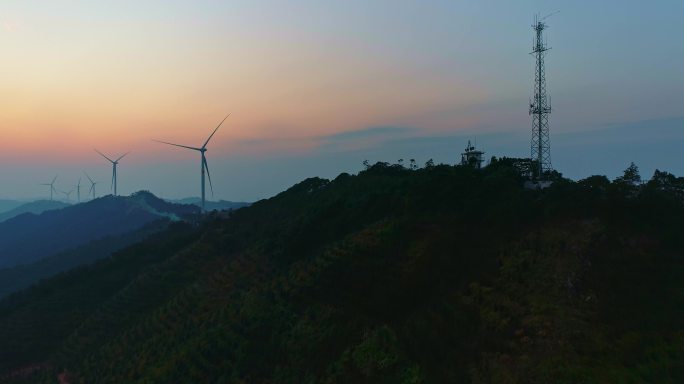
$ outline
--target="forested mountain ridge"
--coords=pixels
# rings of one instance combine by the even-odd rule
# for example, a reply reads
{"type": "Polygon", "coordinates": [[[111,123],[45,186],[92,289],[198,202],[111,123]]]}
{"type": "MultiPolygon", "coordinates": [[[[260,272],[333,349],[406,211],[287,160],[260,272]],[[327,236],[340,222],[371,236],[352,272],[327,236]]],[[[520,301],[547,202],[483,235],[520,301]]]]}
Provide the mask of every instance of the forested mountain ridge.
{"type": "MultiPolygon", "coordinates": [[[[250,205],[250,203],[244,202],[240,202],[228,201],[224,200],[212,201],[209,200],[205,202],[205,208],[207,211],[211,211],[215,210],[219,211],[226,210],[233,210],[245,207],[250,205]]],[[[201,198],[197,197],[189,197],[191,198],[175,199],[165,199],[171,203],[180,204],[190,204],[195,205],[201,207],[202,202],[201,198]]]]}
{"type": "Polygon", "coordinates": [[[200,227],[179,224],[94,265],[68,272],[0,301],[0,375],[10,382],[52,382],[65,368],[77,383],[160,382],[230,383],[239,382],[417,383],[470,382],[479,383],[682,382],[684,373],[684,180],[658,171],[648,183],[641,184],[635,167],[613,182],[598,176],[575,182],[559,178],[548,190],[527,190],[512,161],[501,160],[480,171],[468,167],[430,166],[419,170],[379,163],[356,175],[342,174],[334,180],[309,179],[276,196],[236,211],[229,219],[211,216],[200,227]]]}

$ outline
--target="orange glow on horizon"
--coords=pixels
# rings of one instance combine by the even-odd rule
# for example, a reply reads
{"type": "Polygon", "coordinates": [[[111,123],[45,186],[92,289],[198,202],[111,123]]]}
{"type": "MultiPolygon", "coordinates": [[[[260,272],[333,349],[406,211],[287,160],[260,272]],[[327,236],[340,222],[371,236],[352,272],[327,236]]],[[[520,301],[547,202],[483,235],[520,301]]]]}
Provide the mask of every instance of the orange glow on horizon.
{"type": "Polygon", "coordinates": [[[0,130],[3,136],[0,145],[3,158],[27,156],[36,161],[55,159],[74,161],[90,158],[94,147],[107,151],[130,150],[162,157],[175,155],[150,140],[157,139],[199,146],[228,111],[232,113],[213,143],[212,153],[266,154],[273,151],[298,152],[315,149],[319,138],[331,134],[381,125],[415,125],[428,131],[441,131],[471,124],[473,117],[465,117],[447,122],[425,118],[431,111],[476,103],[486,99],[488,94],[464,78],[399,61],[388,60],[380,52],[342,45],[334,47],[299,36],[282,37],[262,32],[235,31],[231,34],[216,34],[202,24],[192,24],[188,29],[166,21],[90,21],[86,18],[44,18],[0,19],[0,44],[4,46],[0,86],[0,130]],[[263,140],[260,146],[241,143],[263,140]]]}

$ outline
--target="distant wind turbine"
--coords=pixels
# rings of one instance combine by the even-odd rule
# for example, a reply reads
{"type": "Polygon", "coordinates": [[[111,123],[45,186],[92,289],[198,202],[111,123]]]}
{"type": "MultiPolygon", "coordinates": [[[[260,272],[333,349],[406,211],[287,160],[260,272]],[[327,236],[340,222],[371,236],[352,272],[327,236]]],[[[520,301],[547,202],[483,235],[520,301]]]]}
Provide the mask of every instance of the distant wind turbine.
{"type": "Polygon", "coordinates": [[[111,162],[113,167],[112,180],[111,188],[113,188],[114,196],[117,196],[117,168],[118,162],[131,152],[128,152],[121,156],[117,159],[116,160],[112,160],[101,152],[96,149],[95,150],[96,152],[106,159],[111,162]]]}
{"type": "Polygon", "coordinates": [[[71,194],[75,191],[73,190],[67,192],[65,191],[59,191],[63,194],[64,194],[67,200],[67,202],[68,202],[72,201],[70,199],[71,194]]]}
{"type": "Polygon", "coordinates": [[[84,173],[88,179],[90,181],[91,185],[90,189],[88,193],[89,195],[92,194],[92,199],[94,199],[96,198],[95,189],[96,184],[98,184],[98,182],[95,182],[85,171],[84,173]]]}
{"type": "Polygon", "coordinates": [[[51,187],[50,188],[50,199],[52,202],[53,198],[53,192],[56,192],[56,189],[54,188],[54,184],[57,178],[57,176],[55,176],[51,183],[44,183],[40,185],[51,187]]]}
{"type": "Polygon", "coordinates": [[[77,186],[76,185],[77,195],[78,203],[82,202],[81,201],[81,179],[83,178],[79,178],[79,180],[77,186]]]}
{"type": "Polygon", "coordinates": [[[205,152],[206,154],[207,149],[206,147],[212,138],[224,122],[230,115],[229,113],[215,129],[203,145],[199,148],[176,144],[168,142],[156,140],[153,141],[187,149],[198,151],[201,153],[201,197],[202,211],[205,212],[205,170],[208,177],[211,190],[213,197],[213,187],[206,157],[205,152]]]}

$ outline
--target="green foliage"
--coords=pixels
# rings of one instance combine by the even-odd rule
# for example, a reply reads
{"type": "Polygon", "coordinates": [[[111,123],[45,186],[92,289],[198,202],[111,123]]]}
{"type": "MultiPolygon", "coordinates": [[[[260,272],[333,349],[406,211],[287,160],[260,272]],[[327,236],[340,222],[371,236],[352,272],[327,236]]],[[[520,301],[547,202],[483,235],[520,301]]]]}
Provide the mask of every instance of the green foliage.
{"type": "Polygon", "coordinates": [[[629,185],[597,175],[575,183],[558,176],[551,188],[527,191],[523,186],[524,163],[516,159],[497,159],[485,170],[430,164],[423,168],[384,163],[368,164],[359,175],[342,174],[334,180],[308,179],[278,195],[234,212],[228,220],[213,215],[198,227],[179,224],[94,265],[64,273],[0,302],[0,381],[52,383],[65,367],[82,383],[436,383],[459,382],[490,383],[562,383],[647,382],[674,383],[684,381],[684,258],[684,203],[684,181],[660,171],[647,183],[629,185]],[[16,374],[36,365],[40,368],[21,377],[16,374]]]}

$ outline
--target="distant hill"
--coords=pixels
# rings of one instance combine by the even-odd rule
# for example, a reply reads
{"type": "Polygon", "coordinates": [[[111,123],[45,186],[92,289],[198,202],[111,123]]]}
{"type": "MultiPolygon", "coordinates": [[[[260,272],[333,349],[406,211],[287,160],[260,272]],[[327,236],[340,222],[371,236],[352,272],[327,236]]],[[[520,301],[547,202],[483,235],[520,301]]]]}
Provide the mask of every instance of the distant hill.
{"type": "Polygon", "coordinates": [[[151,235],[167,228],[170,222],[167,218],[163,218],[145,225],[139,229],[119,235],[109,236],[92,241],[84,245],[39,260],[33,263],[0,270],[0,298],[19,290],[26,288],[40,280],[45,279],[67,270],[92,263],[100,259],[108,257],[117,251],[136,243],[144,240],[151,235]]]}
{"type": "MultiPolygon", "coordinates": [[[[229,210],[233,210],[249,206],[252,203],[242,202],[235,202],[223,200],[217,201],[206,201],[206,209],[209,211],[218,210],[216,211],[229,210]]],[[[201,198],[197,197],[189,197],[191,198],[175,199],[168,199],[166,200],[173,203],[182,204],[191,204],[196,206],[201,207],[201,198]]]]}
{"type": "Polygon", "coordinates": [[[0,199],[0,214],[6,212],[15,208],[25,203],[21,201],[4,199],[0,199]]]}
{"type": "Polygon", "coordinates": [[[2,222],[15,217],[26,213],[39,214],[46,211],[61,209],[69,206],[70,204],[58,201],[44,200],[33,201],[35,202],[24,203],[18,206],[3,213],[0,213],[0,222],[2,222]]]}
{"type": "Polygon", "coordinates": [[[211,215],[198,226],[180,223],[93,265],[66,272],[0,301],[0,383],[53,383],[64,368],[80,383],[684,383],[684,179],[660,172],[643,185],[635,171],[613,181],[599,175],[576,182],[559,178],[546,190],[526,190],[517,168],[509,161],[498,161],[480,171],[467,167],[431,166],[416,170],[380,163],[356,175],[343,174],[332,180],[310,178],[274,197],[236,211],[232,216],[211,215]]]}
{"type": "Polygon", "coordinates": [[[17,265],[28,264],[44,258],[107,236],[117,236],[138,229],[151,222],[163,218],[175,220],[184,215],[198,213],[198,208],[194,206],[168,203],[147,192],[139,192],[128,197],[115,197],[110,195],[88,202],[67,207],[62,209],[46,211],[40,214],[25,213],[0,223],[0,268],[7,268],[17,265]]]}

